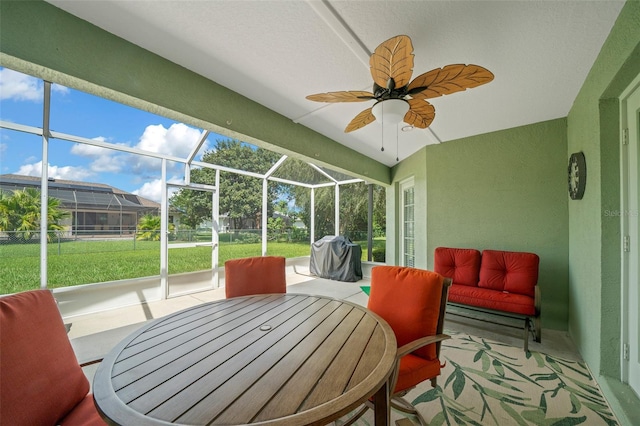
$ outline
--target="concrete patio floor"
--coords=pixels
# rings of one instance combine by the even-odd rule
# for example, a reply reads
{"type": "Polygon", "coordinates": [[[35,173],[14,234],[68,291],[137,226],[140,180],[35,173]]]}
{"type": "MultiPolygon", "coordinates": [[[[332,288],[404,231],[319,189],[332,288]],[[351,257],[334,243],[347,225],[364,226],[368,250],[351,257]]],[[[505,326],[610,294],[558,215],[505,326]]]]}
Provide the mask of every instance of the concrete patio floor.
{"type": "MultiPolygon", "coordinates": [[[[104,357],[116,344],[146,322],[195,305],[225,298],[224,287],[182,296],[115,309],[94,314],[73,317],[65,320],[71,327],[69,334],[73,348],[80,363],[104,357]]],[[[287,292],[320,295],[342,299],[365,306],[369,297],[361,290],[361,286],[370,284],[369,276],[357,282],[341,282],[316,277],[309,274],[307,269],[296,268],[295,272],[287,274],[287,292]]],[[[523,346],[522,330],[473,320],[447,314],[445,325],[446,329],[465,332],[519,347],[523,346]]],[[[562,331],[543,329],[541,344],[529,339],[529,349],[573,360],[582,360],[568,334],[562,331]]],[[[83,368],[91,383],[99,364],[94,364],[83,368]]]]}

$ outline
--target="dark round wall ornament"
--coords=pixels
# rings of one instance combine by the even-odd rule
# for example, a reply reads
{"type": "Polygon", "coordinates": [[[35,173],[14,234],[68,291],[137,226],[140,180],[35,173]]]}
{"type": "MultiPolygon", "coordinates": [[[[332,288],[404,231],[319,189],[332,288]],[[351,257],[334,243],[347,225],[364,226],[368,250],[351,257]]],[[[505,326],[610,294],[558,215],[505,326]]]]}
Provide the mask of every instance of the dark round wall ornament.
{"type": "Polygon", "coordinates": [[[572,153],[570,157],[568,167],[568,190],[570,198],[574,200],[582,199],[585,191],[586,185],[587,173],[585,156],[583,152],[572,153]]]}

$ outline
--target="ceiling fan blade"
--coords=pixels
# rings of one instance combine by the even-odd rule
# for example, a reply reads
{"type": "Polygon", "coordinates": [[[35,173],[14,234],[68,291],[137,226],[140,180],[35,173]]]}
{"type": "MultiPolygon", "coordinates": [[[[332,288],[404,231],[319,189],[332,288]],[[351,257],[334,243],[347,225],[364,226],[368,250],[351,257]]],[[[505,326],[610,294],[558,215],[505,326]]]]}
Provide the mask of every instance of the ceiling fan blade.
{"type": "Polygon", "coordinates": [[[374,121],[375,121],[375,117],[372,112],[372,108],[368,108],[359,113],[347,126],[345,129],[345,134],[361,128],[374,121]]]}
{"type": "Polygon", "coordinates": [[[432,70],[418,76],[409,84],[407,93],[413,98],[428,99],[450,94],[479,86],[488,83],[494,79],[494,75],[489,70],[477,65],[451,64],[444,67],[432,70]]]}
{"type": "Polygon", "coordinates": [[[435,117],[435,107],[423,99],[410,99],[408,101],[410,108],[404,116],[404,120],[406,123],[422,129],[427,128],[431,124],[435,117]]]}
{"type": "Polygon", "coordinates": [[[411,78],[414,62],[413,48],[410,37],[403,35],[399,35],[388,40],[380,44],[375,50],[370,59],[371,72],[374,82],[381,87],[391,89],[403,87],[409,83],[411,78]],[[392,78],[394,87],[388,87],[392,78]]]}
{"type": "Polygon", "coordinates": [[[365,91],[340,91],[336,92],[331,92],[309,95],[305,98],[312,101],[321,102],[327,102],[331,103],[342,102],[361,102],[370,100],[375,99],[372,93],[365,91]]]}

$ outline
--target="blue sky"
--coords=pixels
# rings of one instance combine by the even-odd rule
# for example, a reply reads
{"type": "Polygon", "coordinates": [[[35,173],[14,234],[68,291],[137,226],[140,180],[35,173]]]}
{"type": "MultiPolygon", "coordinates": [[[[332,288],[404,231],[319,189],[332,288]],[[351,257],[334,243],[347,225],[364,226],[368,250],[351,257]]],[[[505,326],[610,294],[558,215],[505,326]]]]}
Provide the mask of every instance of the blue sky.
{"type": "MultiPolygon", "coordinates": [[[[62,86],[52,85],[50,126],[51,130],[63,133],[185,158],[200,138],[202,130],[159,116],[62,86]]],[[[156,201],[160,201],[160,160],[52,138],[49,144],[49,177],[88,182],[104,183],[145,197],[156,201]]],[[[0,68],[0,120],[41,128],[43,115],[43,81],[5,68],[0,68]]],[[[15,174],[41,176],[42,164],[42,150],[41,137],[11,130],[0,129],[0,174],[15,174]]],[[[182,182],[183,165],[169,162],[168,181],[173,182],[182,182]]],[[[223,137],[212,133],[196,159],[218,139],[223,137]]]]}

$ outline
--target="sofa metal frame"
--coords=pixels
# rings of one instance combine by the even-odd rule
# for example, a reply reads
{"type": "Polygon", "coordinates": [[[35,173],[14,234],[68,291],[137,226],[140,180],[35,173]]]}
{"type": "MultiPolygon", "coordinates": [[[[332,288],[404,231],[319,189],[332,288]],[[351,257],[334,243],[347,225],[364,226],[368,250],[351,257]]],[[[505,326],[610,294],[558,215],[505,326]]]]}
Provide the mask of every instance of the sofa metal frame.
{"type": "Polygon", "coordinates": [[[454,309],[447,309],[447,314],[489,323],[523,330],[524,346],[524,351],[528,352],[529,335],[532,334],[535,342],[541,343],[541,299],[540,288],[536,284],[535,291],[535,316],[526,315],[491,309],[450,302],[447,303],[447,307],[453,307],[454,309]],[[523,326],[511,324],[504,321],[487,319],[487,315],[491,316],[510,319],[524,324],[523,326]],[[473,315],[475,313],[482,315],[473,315]]]}

